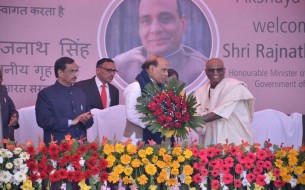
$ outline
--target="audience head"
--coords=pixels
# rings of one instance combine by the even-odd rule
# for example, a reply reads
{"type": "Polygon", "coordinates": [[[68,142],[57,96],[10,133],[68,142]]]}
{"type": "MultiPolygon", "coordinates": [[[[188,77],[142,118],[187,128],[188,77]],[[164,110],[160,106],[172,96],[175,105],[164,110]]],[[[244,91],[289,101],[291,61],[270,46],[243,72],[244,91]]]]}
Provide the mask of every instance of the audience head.
{"type": "Polygon", "coordinates": [[[76,81],[79,74],[78,66],[72,58],[66,57],[62,57],[58,59],[57,59],[54,66],[55,75],[58,80],[58,82],[65,86],[71,86],[76,81]]]}
{"type": "Polygon", "coordinates": [[[156,55],[165,56],[170,54],[174,52],[179,49],[181,42],[183,33],[185,32],[187,23],[185,16],[182,16],[181,8],[178,0],[141,0],[139,7],[139,33],[142,44],[145,48],[149,55],[156,55]]]}
{"type": "Polygon", "coordinates": [[[101,82],[105,84],[106,83],[110,83],[113,79],[116,72],[117,72],[116,67],[113,60],[109,58],[103,58],[99,60],[96,65],[96,75],[101,82]]]}
{"type": "Polygon", "coordinates": [[[224,79],[225,75],[225,71],[224,62],[219,58],[212,58],[208,60],[206,64],[206,68],[205,70],[206,74],[210,81],[211,87],[214,88],[216,87],[218,83],[219,83],[224,79]]]}
{"type": "Polygon", "coordinates": [[[167,71],[170,65],[168,61],[162,57],[158,56],[151,56],[147,58],[147,60],[143,63],[142,68],[144,70],[146,70],[151,79],[158,83],[161,83],[167,80],[168,73],[167,71]]]}

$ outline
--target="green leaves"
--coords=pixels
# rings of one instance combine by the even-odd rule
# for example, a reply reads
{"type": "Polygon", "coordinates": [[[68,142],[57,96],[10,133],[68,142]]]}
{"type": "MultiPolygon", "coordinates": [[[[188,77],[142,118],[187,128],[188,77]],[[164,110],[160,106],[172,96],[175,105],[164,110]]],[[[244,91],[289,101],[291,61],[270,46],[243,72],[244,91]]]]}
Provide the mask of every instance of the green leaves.
{"type": "Polygon", "coordinates": [[[184,139],[186,139],[188,135],[190,129],[197,131],[196,128],[201,127],[204,123],[200,116],[196,116],[196,109],[197,103],[196,98],[192,93],[187,96],[183,90],[186,84],[175,79],[171,79],[167,84],[165,84],[163,89],[161,89],[153,82],[146,85],[143,91],[142,96],[137,99],[138,105],[136,106],[136,110],[144,115],[144,116],[140,118],[142,122],[146,122],[146,125],[151,132],[154,133],[161,132],[161,137],[165,136],[169,137],[174,136],[184,139]]]}

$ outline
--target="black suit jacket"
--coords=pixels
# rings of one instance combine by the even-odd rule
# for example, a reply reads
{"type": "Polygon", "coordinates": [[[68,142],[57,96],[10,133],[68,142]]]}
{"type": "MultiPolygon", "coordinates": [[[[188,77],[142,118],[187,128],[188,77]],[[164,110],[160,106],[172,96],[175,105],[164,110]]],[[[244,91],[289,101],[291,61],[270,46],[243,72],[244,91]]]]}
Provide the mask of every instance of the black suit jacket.
{"type": "MultiPolygon", "coordinates": [[[[93,78],[81,81],[75,83],[74,86],[79,88],[83,90],[86,94],[88,98],[90,106],[91,109],[95,108],[100,109],[104,109],[104,105],[102,105],[102,101],[101,100],[99,91],[97,86],[95,82],[95,77],[93,77],[93,78]]],[[[109,83],[108,82],[109,88],[110,97],[111,99],[110,106],[114,106],[119,104],[119,90],[113,85],[109,83]]]]}
{"type": "Polygon", "coordinates": [[[2,124],[3,138],[8,138],[13,141],[14,141],[14,129],[20,128],[18,123],[17,125],[12,127],[8,127],[9,122],[11,117],[14,113],[18,113],[15,108],[15,106],[13,102],[9,96],[8,95],[6,87],[2,85],[0,85],[0,103],[1,107],[0,108],[1,112],[2,124]]]}

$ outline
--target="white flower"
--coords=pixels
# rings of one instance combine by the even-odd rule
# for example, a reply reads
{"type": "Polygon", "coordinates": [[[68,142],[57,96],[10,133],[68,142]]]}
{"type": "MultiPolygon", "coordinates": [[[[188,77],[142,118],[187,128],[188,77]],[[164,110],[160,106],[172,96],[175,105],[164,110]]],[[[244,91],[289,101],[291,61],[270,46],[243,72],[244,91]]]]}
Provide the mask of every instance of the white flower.
{"type": "Polygon", "coordinates": [[[10,162],[9,162],[7,163],[6,163],[5,167],[8,169],[12,169],[14,165],[10,162]]]}
{"type": "Polygon", "coordinates": [[[85,161],[82,156],[79,161],[79,163],[82,167],[83,165],[84,167],[85,161]]]}
{"type": "Polygon", "coordinates": [[[110,189],[107,185],[107,181],[104,181],[104,183],[102,187],[101,186],[101,190],[110,190],[110,189]]]}
{"type": "Polygon", "coordinates": [[[26,177],[25,173],[23,173],[19,171],[17,171],[14,175],[14,182],[13,183],[17,185],[18,185],[23,181],[27,178],[26,177]]]}
{"type": "Polygon", "coordinates": [[[51,159],[52,164],[55,169],[57,166],[57,161],[55,161],[51,159]]]}
{"type": "Polygon", "coordinates": [[[66,183],[63,183],[60,188],[62,190],[66,190],[66,183]]]}
{"type": "Polygon", "coordinates": [[[170,169],[166,167],[165,166],[164,170],[167,171],[167,179],[171,178],[170,177],[170,169]]]}
{"type": "Polygon", "coordinates": [[[0,182],[2,182],[7,183],[11,181],[12,177],[11,173],[8,171],[1,171],[0,174],[0,182]]]}
{"type": "Polygon", "coordinates": [[[19,157],[24,161],[25,161],[30,159],[30,155],[26,152],[22,152],[19,157]]]}
{"type": "Polygon", "coordinates": [[[75,171],[75,168],[70,164],[69,164],[66,169],[68,170],[66,171],[75,171]]]}
{"type": "Polygon", "coordinates": [[[241,178],[246,178],[247,173],[245,172],[247,171],[242,171],[241,176],[241,178]]]}
{"type": "Polygon", "coordinates": [[[294,188],[297,184],[297,179],[293,178],[292,178],[290,182],[288,183],[290,183],[292,188],[294,188]]]}
{"type": "Polygon", "coordinates": [[[205,186],[207,183],[207,177],[204,177],[203,181],[199,184],[202,190],[207,190],[207,187],[205,186]]]}
{"type": "Polygon", "coordinates": [[[15,155],[19,155],[22,151],[22,149],[18,147],[13,150],[13,151],[15,155]]]}
{"type": "Polygon", "coordinates": [[[35,181],[38,182],[40,185],[42,182],[42,180],[43,179],[39,178],[35,181]]]}
{"type": "Polygon", "coordinates": [[[9,151],[7,151],[6,156],[8,158],[12,158],[13,157],[13,153],[9,151]]]}
{"type": "Polygon", "coordinates": [[[0,157],[0,164],[3,164],[3,157],[0,157]]]}
{"type": "Polygon", "coordinates": [[[5,149],[1,148],[0,151],[0,156],[4,158],[7,157],[7,152],[9,152],[5,149]]]}
{"type": "Polygon", "coordinates": [[[265,180],[266,184],[270,184],[270,177],[267,173],[263,174],[266,176],[265,180]]]}
{"type": "Polygon", "coordinates": [[[28,171],[28,166],[26,164],[22,164],[19,166],[19,170],[24,173],[27,173],[28,171]]]}
{"type": "Polygon", "coordinates": [[[24,161],[20,158],[16,158],[16,160],[15,158],[13,162],[15,166],[20,166],[23,162],[24,161]]]}
{"type": "Polygon", "coordinates": [[[228,186],[224,185],[222,188],[222,190],[229,190],[228,186]]]}
{"type": "Polygon", "coordinates": [[[182,185],[179,183],[177,185],[173,186],[170,187],[170,190],[180,190],[180,188],[178,188],[182,185]]]}
{"type": "Polygon", "coordinates": [[[178,174],[179,180],[180,178],[181,183],[185,183],[185,174],[183,173],[179,175],[178,174]]]}
{"type": "Polygon", "coordinates": [[[243,186],[250,186],[250,184],[246,178],[243,178],[242,183],[243,186]]]}

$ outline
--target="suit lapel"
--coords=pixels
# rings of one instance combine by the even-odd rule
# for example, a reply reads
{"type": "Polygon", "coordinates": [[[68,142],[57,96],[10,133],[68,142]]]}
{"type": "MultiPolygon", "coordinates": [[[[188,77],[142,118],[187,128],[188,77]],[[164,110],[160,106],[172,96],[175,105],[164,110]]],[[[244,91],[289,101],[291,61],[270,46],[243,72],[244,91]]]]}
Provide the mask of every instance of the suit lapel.
{"type": "Polygon", "coordinates": [[[100,93],[97,86],[95,81],[95,77],[93,77],[90,82],[91,82],[90,88],[91,93],[93,93],[94,103],[95,101],[98,106],[99,104],[102,109],[103,107],[102,102],[100,97],[100,93]]]}

